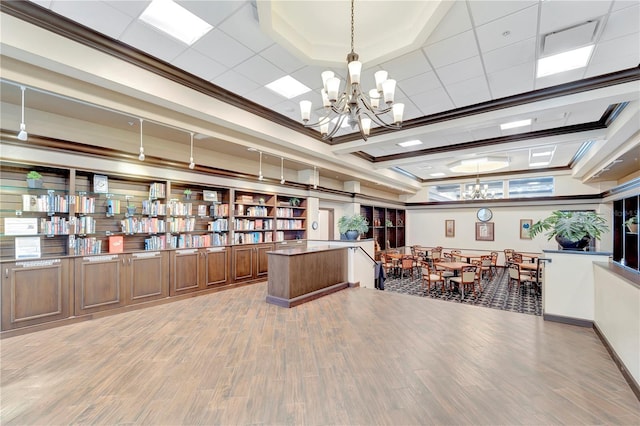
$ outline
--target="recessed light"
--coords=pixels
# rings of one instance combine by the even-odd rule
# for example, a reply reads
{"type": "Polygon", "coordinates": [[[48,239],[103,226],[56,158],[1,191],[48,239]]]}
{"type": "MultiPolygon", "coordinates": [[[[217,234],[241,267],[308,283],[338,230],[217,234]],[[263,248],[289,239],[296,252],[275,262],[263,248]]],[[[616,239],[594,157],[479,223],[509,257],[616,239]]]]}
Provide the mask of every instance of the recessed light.
{"type": "Polygon", "coordinates": [[[445,176],[445,173],[441,172],[435,172],[437,173],[432,173],[428,176],[435,177],[440,177],[445,176]]]}
{"type": "Polygon", "coordinates": [[[547,161],[543,162],[539,162],[529,163],[529,166],[532,167],[546,166],[550,164],[550,161],[547,161]]]}
{"type": "Polygon", "coordinates": [[[292,77],[288,75],[267,84],[265,87],[286,98],[291,99],[305,93],[311,91],[311,89],[292,77]]]}
{"type": "Polygon", "coordinates": [[[537,78],[546,76],[570,70],[581,68],[586,66],[589,60],[594,47],[594,45],[587,46],[550,56],[538,60],[537,69],[537,78]]]}
{"type": "Polygon", "coordinates": [[[553,154],[552,153],[551,151],[545,151],[541,152],[534,152],[530,155],[533,157],[549,156],[553,154]]]}
{"type": "Polygon", "coordinates": [[[407,141],[396,144],[402,147],[407,147],[414,146],[422,144],[423,143],[419,140],[409,140],[411,141],[407,141]]]}
{"type": "Polygon", "coordinates": [[[140,16],[140,20],[177,39],[190,46],[203,36],[214,27],[183,7],[171,0],[153,0],[140,16]]]}
{"type": "Polygon", "coordinates": [[[527,126],[531,124],[532,120],[530,119],[526,119],[524,120],[520,120],[501,124],[500,126],[501,130],[505,130],[520,127],[527,126]]]}

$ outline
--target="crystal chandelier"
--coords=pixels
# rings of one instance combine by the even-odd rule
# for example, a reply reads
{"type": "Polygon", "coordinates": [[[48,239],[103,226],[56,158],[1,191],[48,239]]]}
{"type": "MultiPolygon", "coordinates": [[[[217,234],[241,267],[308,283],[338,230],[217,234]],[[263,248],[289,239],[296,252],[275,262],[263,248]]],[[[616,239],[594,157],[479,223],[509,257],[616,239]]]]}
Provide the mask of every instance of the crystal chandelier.
{"type": "Polygon", "coordinates": [[[394,103],[394,97],[396,81],[392,79],[387,79],[388,73],[382,70],[375,72],[375,78],[376,88],[369,91],[368,96],[363,93],[360,82],[362,63],[358,61],[359,57],[354,51],[354,0],[351,0],[351,52],[347,55],[348,75],[344,91],[340,92],[340,79],[336,77],[332,71],[325,71],[321,74],[323,82],[322,96],[323,104],[323,114],[316,123],[309,123],[312,105],[311,101],[305,100],[300,102],[302,120],[305,126],[319,128],[324,140],[332,138],[343,125],[344,121],[354,130],[358,127],[363,138],[365,141],[370,133],[372,123],[385,128],[396,130],[401,128],[404,104],[400,103],[394,103]],[[393,117],[393,123],[388,123],[383,116],[391,111],[393,117]],[[381,107],[381,96],[384,103],[381,107]]]}
{"type": "Polygon", "coordinates": [[[489,191],[488,184],[480,185],[479,175],[476,179],[475,185],[469,185],[468,189],[463,195],[464,199],[492,199],[495,195],[494,191],[489,191]]]}

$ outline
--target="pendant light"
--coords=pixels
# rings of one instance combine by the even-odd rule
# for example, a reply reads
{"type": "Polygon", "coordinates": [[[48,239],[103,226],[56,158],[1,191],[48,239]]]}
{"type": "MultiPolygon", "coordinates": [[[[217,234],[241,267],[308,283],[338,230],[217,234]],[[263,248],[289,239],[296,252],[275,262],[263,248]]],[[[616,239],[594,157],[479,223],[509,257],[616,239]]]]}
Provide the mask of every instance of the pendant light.
{"type": "Polygon", "coordinates": [[[190,132],[190,158],[189,169],[194,169],[195,167],[194,159],[193,154],[193,141],[194,133],[192,132],[190,132]]]}
{"type": "Polygon", "coordinates": [[[143,137],[142,128],[143,120],[144,119],[140,118],[140,142],[139,155],[138,157],[140,161],[144,161],[145,159],[144,149],[143,144],[143,137]]]}
{"type": "Polygon", "coordinates": [[[284,160],[282,156],[281,159],[281,175],[280,184],[284,184],[285,182],[283,171],[283,162],[284,160]]]}
{"type": "Polygon", "coordinates": [[[261,181],[264,179],[262,171],[262,151],[259,151],[259,175],[258,180],[261,181]]]}
{"type": "Polygon", "coordinates": [[[28,138],[28,134],[26,130],[25,119],[24,120],[25,110],[25,90],[26,90],[25,86],[20,86],[21,90],[22,98],[22,115],[20,127],[20,130],[17,136],[18,139],[22,141],[26,141],[28,138]]]}

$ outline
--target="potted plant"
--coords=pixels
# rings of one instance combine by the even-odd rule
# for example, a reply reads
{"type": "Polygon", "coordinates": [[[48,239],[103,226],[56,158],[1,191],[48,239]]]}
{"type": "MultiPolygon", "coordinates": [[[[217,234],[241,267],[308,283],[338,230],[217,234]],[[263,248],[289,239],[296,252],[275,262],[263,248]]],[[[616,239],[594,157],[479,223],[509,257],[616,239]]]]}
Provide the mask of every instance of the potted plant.
{"type": "Polygon", "coordinates": [[[291,197],[289,201],[290,206],[294,207],[298,207],[300,204],[300,199],[295,197],[291,197]]]}
{"type": "Polygon", "coordinates": [[[186,200],[190,200],[191,198],[192,190],[188,188],[183,191],[186,200]]]}
{"type": "Polygon", "coordinates": [[[366,218],[359,214],[355,214],[351,216],[342,216],[338,221],[338,227],[340,235],[345,235],[346,239],[351,240],[356,240],[360,234],[363,234],[367,232],[369,228],[369,224],[366,218]]]}
{"type": "Polygon", "coordinates": [[[29,171],[26,177],[28,187],[31,188],[42,188],[43,184],[42,175],[36,171],[29,171]]]}
{"type": "Polygon", "coordinates": [[[634,233],[637,234],[638,232],[638,214],[632,216],[625,221],[624,223],[628,229],[630,233],[634,233]]]}
{"type": "Polygon", "coordinates": [[[596,212],[586,211],[554,211],[548,217],[533,224],[528,232],[532,238],[541,233],[547,231],[546,235],[549,241],[553,236],[563,249],[568,250],[582,250],[588,245],[592,238],[598,240],[601,238],[602,234],[609,230],[604,217],[596,212]]]}

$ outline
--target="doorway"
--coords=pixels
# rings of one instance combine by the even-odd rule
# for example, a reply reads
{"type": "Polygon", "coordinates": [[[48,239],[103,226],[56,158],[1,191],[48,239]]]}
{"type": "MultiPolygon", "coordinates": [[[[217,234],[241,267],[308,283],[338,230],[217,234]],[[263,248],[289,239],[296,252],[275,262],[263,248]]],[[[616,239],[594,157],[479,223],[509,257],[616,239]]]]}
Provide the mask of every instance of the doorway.
{"type": "Polygon", "coordinates": [[[323,240],[329,241],[334,239],[334,209],[327,209],[319,208],[318,223],[319,223],[318,232],[319,232],[318,239],[323,240]]]}

